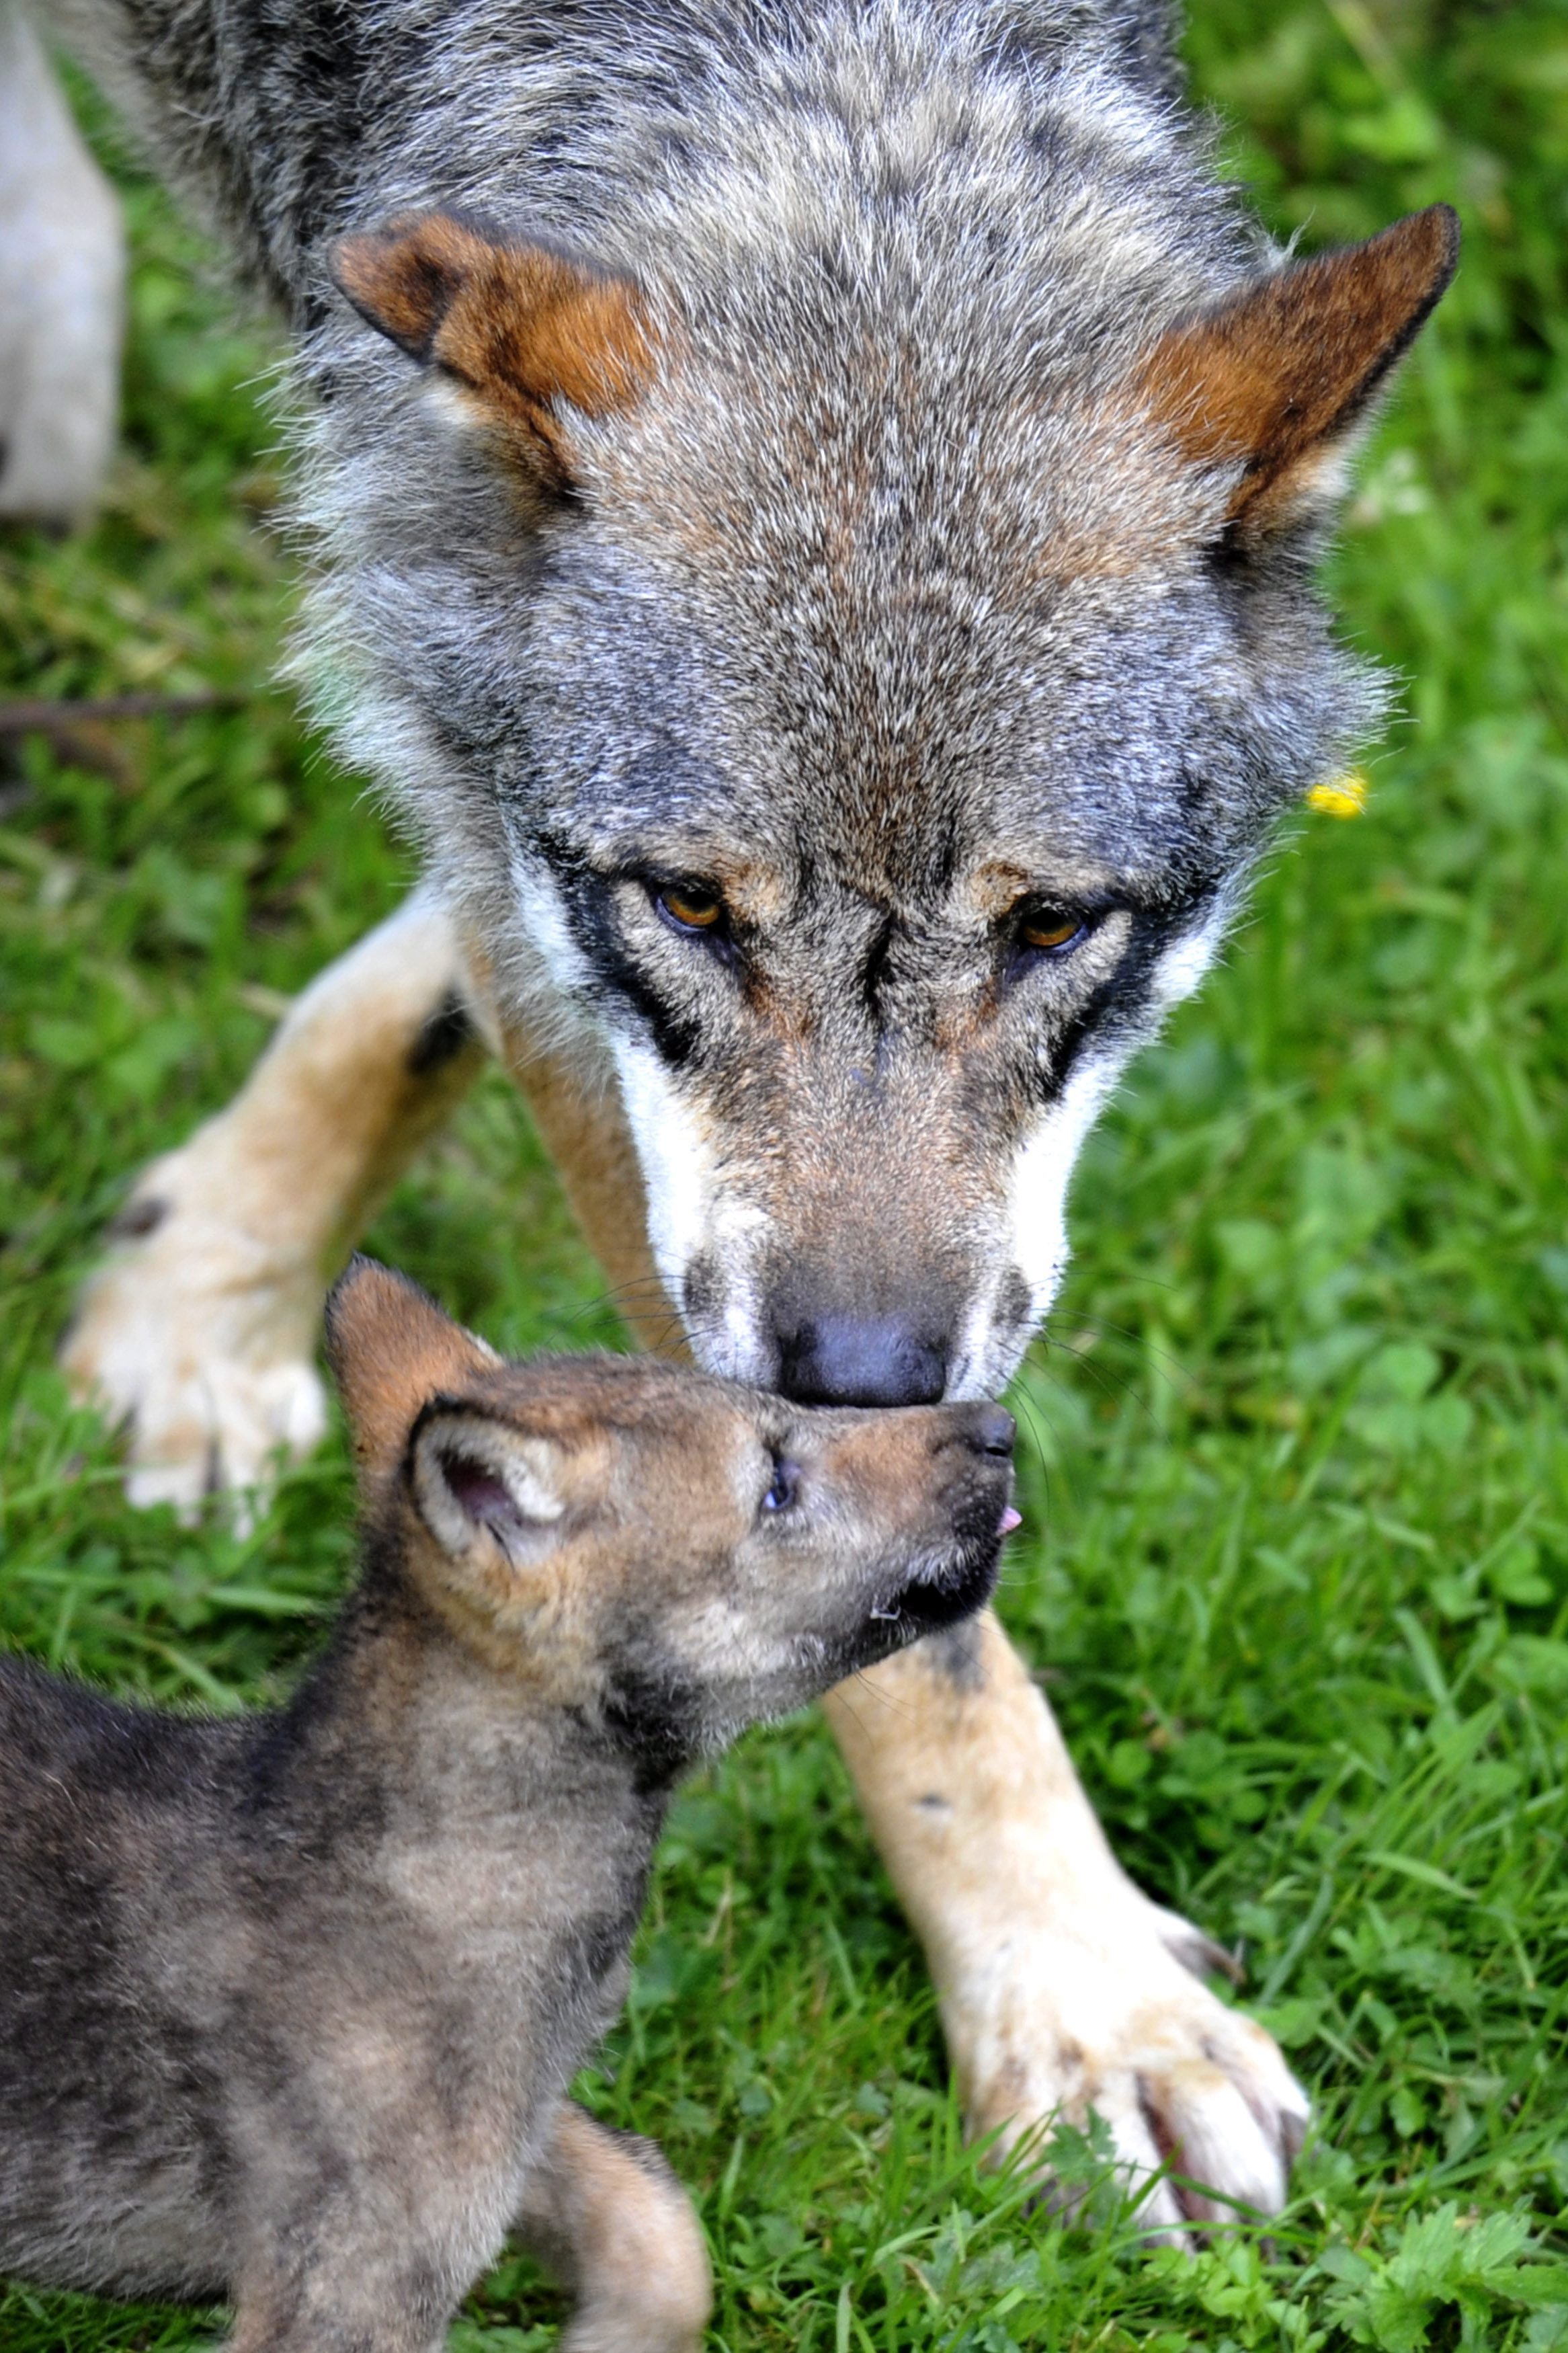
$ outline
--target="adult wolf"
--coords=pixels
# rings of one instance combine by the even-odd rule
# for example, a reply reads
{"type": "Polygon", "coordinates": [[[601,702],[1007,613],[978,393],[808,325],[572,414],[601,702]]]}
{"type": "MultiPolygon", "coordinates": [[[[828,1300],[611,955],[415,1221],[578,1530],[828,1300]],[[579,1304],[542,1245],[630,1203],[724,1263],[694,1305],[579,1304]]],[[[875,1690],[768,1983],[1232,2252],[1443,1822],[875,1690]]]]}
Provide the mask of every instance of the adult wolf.
{"type": "MultiPolygon", "coordinates": [[[[305,507],[322,548],[309,638],[321,699],[426,849],[421,896],[302,998],[239,1101],[141,1181],[69,1345],[73,1371],[131,1421],[139,1492],[188,1499],[320,1430],[311,1345],[326,1271],[374,1197],[489,1047],[517,1072],[604,1263],[651,1338],[678,1326],[706,1366],[809,1400],[887,1403],[986,1393],[1006,1380],[1061,1276],[1067,1180],[1079,1142],[1132,1050],[1203,973],[1278,809],[1335,769],[1377,712],[1376,685],[1333,645],[1309,577],[1351,437],[1453,269],[1454,218],[1439,206],[1345,254],[1288,261],[1252,226],[1175,98],[1164,24],[1152,0],[550,0],[523,12],[487,0],[72,0],[82,41],[297,327],[305,507]]],[[[1135,1890],[1108,1852],[1042,1700],[993,1620],[977,1635],[912,1651],[829,1715],[934,1970],[968,2118],[978,2131],[1100,2108],[1134,2171],[1178,2164],[1226,2196],[1277,2208],[1307,2106],[1271,2042],[1192,1974],[1215,1957],[1198,1933],[1135,1890]]],[[[1149,2198],[1150,2225],[1175,2231],[1212,2208],[1166,2179],[1149,2198]]]]}

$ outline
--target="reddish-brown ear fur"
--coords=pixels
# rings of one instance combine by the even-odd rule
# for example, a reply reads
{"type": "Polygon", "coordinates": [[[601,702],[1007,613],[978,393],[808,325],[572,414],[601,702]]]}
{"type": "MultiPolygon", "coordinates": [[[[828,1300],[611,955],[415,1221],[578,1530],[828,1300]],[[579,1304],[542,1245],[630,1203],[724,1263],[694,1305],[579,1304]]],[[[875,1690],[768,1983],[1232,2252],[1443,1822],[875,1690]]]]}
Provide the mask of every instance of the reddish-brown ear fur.
{"type": "Polygon", "coordinates": [[[362,1489],[368,1493],[400,1462],[416,1417],[429,1398],[442,1393],[460,1393],[475,1374],[495,1365],[493,1351],[454,1322],[416,1285],[370,1259],[356,1255],[329,1297],[326,1313],[327,1351],[350,1423],[362,1489]]]}
{"type": "Polygon", "coordinates": [[[1258,531],[1289,519],[1313,486],[1313,478],[1417,332],[1454,275],[1459,243],[1458,216],[1441,203],[1405,218],[1365,243],[1286,267],[1261,284],[1164,334],[1140,372],[1140,388],[1187,457],[1205,465],[1243,460],[1245,470],[1231,497],[1227,519],[1258,531]]]}
{"type": "Polygon", "coordinates": [[[365,319],[423,364],[435,364],[472,389],[499,421],[521,433],[546,469],[564,478],[570,469],[557,403],[565,402],[593,418],[632,405],[652,372],[652,335],[640,290],[627,278],[602,274],[539,245],[498,245],[459,220],[437,213],[393,222],[381,231],[344,238],[332,255],[333,276],[341,290],[365,319]]]}

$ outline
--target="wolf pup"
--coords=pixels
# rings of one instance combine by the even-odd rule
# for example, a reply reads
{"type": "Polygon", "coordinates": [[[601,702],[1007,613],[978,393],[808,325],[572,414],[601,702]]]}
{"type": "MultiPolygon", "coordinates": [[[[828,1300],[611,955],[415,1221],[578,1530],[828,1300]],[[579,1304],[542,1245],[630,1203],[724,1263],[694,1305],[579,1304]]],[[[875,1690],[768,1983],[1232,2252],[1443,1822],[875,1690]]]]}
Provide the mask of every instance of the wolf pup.
{"type": "Polygon", "coordinates": [[[324,1654],[284,1710],[209,1723],[121,1706],[12,1661],[0,1667],[0,2265],[55,2284],[233,2300],[236,2353],[427,2353],[515,2220],[578,2281],[583,2305],[564,2342],[584,2353],[694,2348],[710,2304],[701,2234],[656,2151],[603,2130],[561,2094],[620,2002],[653,1846],[674,1778],[689,1760],[977,1608],[990,1594],[1008,1511],[1013,1420],[995,1405],[822,1414],[649,1359],[587,1358],[509,1366],[385,1269],[358,1261],[332,1296],[329,1342],[356,1441],[364,1503],[364,1569],[324,1654]]]}
{"type": "MultiPolygon", "coordinates": [[[[133,1493],[195,1499],[213,1474],[241,1484],[321,1429],[311,1344],[326,1275],[378,1194],[491,1049],[518,1074],[610,1278],[653,1339],[681,1330],[700,1364],[805,1401],[869,1405],[993,1394],[1009,1377],[1062,1279],[1068,1173],[1128,1059],[1211,963],[1279,813],[1337,771],[1380,712],[1378,681],[1332,638],[1311,580],[1358,433],[1455,268],[1456,219],[1439,205],[1345,252],[1286,256],[1214,179],[1209,137],[1183,109],[1161,0],[61,0],[65,21],[296,327],[306,506],[321,550],[310,631],[326,706],[426,849],[426,892],[304,997],[240,1101],[142,1180],[68,1351],[74,1377],[132,1425],[133,1493]]],[[[1214,1948],[1131,1884],[1105,1847],[1036,1684],[991,1619],[880,1669],[888,1705],[828,1707],[891,1872],[931,1958],[968,2118],[981,2131],[1100,2109],[1131,2172],[1154,2177],[1165,2151],[1227,2198],[1278,2208],[1307,2105],[1273,2044],[1200,1981],[1214,1948]]],[[[1144,2216],[1175,2231],[1205,2203],[1162,2179],[1144,2216]]]]}

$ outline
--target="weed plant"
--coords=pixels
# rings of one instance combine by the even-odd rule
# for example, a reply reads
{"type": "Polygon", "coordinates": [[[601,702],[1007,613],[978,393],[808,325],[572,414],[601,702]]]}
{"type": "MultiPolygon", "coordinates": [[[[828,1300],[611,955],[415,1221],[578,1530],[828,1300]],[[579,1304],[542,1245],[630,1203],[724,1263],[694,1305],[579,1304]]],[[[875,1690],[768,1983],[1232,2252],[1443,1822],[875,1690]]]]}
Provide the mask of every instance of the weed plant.
{"type": "MultiPolygon", "coordinates": [[[[1189,52],[1228,154],[1278,229],[1331,241],[1443,196],[1464,215],[1464,266],[1368,455],[1332,578],[1350,633],[1408,679],[1361,822],[1302,815],[1219,974],[1145,1060],[1092,1145],[1074,1190],[1075,1270],[1015,1393],[1028,1440],[1003,1609],[1050,1690],[1111,1837],[1147,1886],[1246,1955],[1247,1992],[1316,2095],[1317,2121],[1288,2214],[1265,2239],[1244,2219],[1197,2256],[1142,2250],[1095,2132],[1058,2140],[1094,2232],[1033,2208],[1026,2172],[985,2173],[962,2147],[929,1989],[823,1729],[811,1718],[753,1739],[681,1797],[664,1843],[627,2017],[584,2091],[605,2116],[657,2135],[700,2200],[717,2263],[716,2346],[846,2353],[1268,2348],[1568,2347],[1568,2271],[1553,2251],[1568,2185],[1568,17],[1560,0],[1196,0],[1189,52]]],[[[0,1640],[121,1689],[217,1708],[280,1691],[349,1570],[350,1479],[341,1437],[284,1483],[254,1531],[126,1509],[110,1437],[68,1402],[50,1360],[72,1296],[132,1170],[238,1084],[285,1000],[399,899],[408,862],[270,681],[292,606],[264,381],[276,350],[83,95],[125,188],[136,253],[122,453],[101,518],[84,537],[0,536],[0,693],[58,696],[221,689],[233,707],[13,744],[0,778],[0,1640]]],[[[369,1241],[509,1350],[616,1342],[616,1324],[513,1095],[492,1077],[393,1199],[369,1241]]],[[[5,2353],[194,2347],[212,2318],[0,2288],[5,2353]]],[[[530,2353],[560,2309],[521,2261],[483,2284],[454,2337],[462,2353],[530,2353]]]]}

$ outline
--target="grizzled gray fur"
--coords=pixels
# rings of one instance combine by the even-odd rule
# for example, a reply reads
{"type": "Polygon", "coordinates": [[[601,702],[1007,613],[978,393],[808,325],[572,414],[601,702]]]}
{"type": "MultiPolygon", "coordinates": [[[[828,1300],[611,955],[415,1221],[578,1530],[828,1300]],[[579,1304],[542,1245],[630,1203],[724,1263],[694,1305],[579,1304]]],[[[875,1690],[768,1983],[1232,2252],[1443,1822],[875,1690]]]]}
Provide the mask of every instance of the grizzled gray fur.
{"type": "Polygon", "coordinates": [[[516,2221],[577,2283],[576,2353],[690,2353],[709,2304],[700,2234],[656,2153],[596,2127],[561,2094],[619,2002],[653,1844],[674,1775],[689,1757],[979,1605],[991,1590],[1007,1499],[1013,1424],[996,1407],[818,1416],[653,1360],[584,1359],[506,1366],[400,1280],[361,1260],[338,1289],[331,1320],[333,1354],[355,1435],[365,1499],[364,1570],[324,1653],[282,1710],[211,1721],[122,1705],[12,1659],[0,1666],[0,2267],[48,2284],[232,2301],[236,2353],[434,2353],[456,2305],[516,2221]]]}
{"type": "MultiPolygon", "coordinates": [[[[703,1362],[808,1399],[871,1402],[986,1393],[1006,1380],[1061,1277],[1071,1160],[1128,1056],[1210,961],[1273,818],[1342,761],[1380,712],[1376,681],[1332,641],[1309,573],[1338,479],[1327,464],[1452,268],[1451,238],[1411,293],[1341,306],[1353,343],[1308,466],[1207,382],[1229,347],[1195,358],[1182,331],[1289,277],[1176,97],[1166,15],[1157,0],[68,0],[68,21],[300,333],[300,430],[321,574],[303,659],[347,748],[384,783],[487,966],[494,1019],[563,1044],[621,1094],[640,1156],[659,1274],[703,1362]],[[438,215],[502,255],[556,256],[587,285],[634,290],[639,354],[602,400],[543,382],[547,468],[504,425],[516,389],[444,354],[437,330],[455,278],[416,331],[399,323],[340,241],[438,215]],[[1293,491],[1241,516],[1238,501],[1272,466],[1293,491]]],[[[1277,370],[1331,367],[1333,332],[1278,353],[1277,370]]],[[[524,362],[533,312],[496,326],[524,362]]]]}

